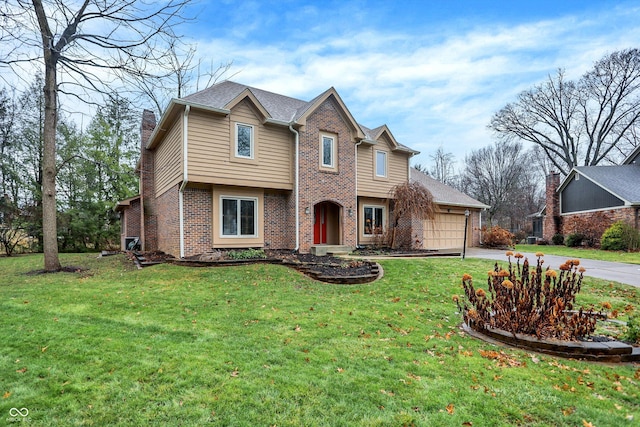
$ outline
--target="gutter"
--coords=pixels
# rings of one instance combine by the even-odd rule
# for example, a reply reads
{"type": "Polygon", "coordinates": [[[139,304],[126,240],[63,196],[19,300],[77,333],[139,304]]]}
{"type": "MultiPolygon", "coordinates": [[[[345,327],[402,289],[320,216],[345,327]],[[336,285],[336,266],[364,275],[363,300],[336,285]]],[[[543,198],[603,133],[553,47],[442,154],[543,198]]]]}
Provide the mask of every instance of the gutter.
{"type": "Polygon", "coordinates": [[[360,231],[358,222],[359,216],[358,192],[358,147],[360,145],[365,141],[360,139],[355,145],[355,177],[354,182],[355,180],[355,198],[356,202],[355,206],[356,216],[356,230],[357,242],[356,246],[359,246],[360,231]]]}
{"type": "Polygon", "coordinates": [[[190,111],[190,105],[186,105],[183,117],[183,180],[180,186],[179,193],[179,231],[180,235],[179,239],[180,243],[180,258],[185,258],[184,229],[184,191],[188,183],[188,118],[190,111]]]}
{"type": "Polygon", "coordinates": [[[299,210],[299,132],[293,128],[293,121],[289,125],[289,129],[295,136],[295,202],[295,225],[296,243],[294,251],[299,252],[300,240],[299,210]]]}

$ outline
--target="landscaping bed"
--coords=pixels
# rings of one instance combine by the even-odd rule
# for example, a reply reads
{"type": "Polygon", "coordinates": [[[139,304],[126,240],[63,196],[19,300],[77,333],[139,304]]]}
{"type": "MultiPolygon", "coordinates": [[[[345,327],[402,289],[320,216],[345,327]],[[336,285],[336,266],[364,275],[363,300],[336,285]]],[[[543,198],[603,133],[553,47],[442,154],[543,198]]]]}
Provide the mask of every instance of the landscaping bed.
{"type": "Polygon", "coordinates": [[[303,254],[285,250],[269,250],[265,251],[255,250],[237,251],[231,250],[227,251],[219,250],[182,259],[178,259],[168,256],[163,260],[172,264],[196,267],[208,267],[242,265],[258,263],[282,264],[295,269],[317,280],[329,283],[342,284],[356,284],[369,283],[377,279],[381,273],[378,263],[360,260],[348,260],[332,256],[319,256],[311,254],[303,254]]]}

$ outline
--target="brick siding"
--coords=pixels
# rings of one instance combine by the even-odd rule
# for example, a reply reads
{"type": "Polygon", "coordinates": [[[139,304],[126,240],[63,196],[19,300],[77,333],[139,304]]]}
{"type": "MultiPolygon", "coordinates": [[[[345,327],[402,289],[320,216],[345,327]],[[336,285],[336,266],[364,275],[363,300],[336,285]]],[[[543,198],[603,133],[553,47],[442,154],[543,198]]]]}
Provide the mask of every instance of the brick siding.
{"type": "Polygon", "coordinates": [[[140,191],[143,208],[143,212],[141,212],[144,229],[144,236],[142,236],[142,246],[144,250],[158,250],[158,241],[157,228],[158,222],[156,208],[156,203],[154,171],[155,167],[154,153],[145,148],[156,125],[156,121],[155,114],[149,110],[144,110],[142,119],[141,130],[141,148],[140,171],[140,191]]]}
{"type": "Polygon", "coordinates": [[[264,197],[264,239],[265,247],[271,249],[294,249],[295,245],[295,196],[293,192],[283,193],[269,192],[265,192],[264,197]]]}
{"type": "MultiPolygon", "coordinates": [[[[203,253],[212,249],[212,220],[213,216],[212,197],[212,189],[186,188],[183,195],[184,215],[184,229],[185,251],[185,257],[203,253]]],[[[176,213],[180,212],[176,210],[176,213]]]]}
{"type": "Polygon", "coordinates": [[[357,211],[355,181],[355,148],[351,131],[338,109],[335,101],[331,96],[317,108],[307,119],[305,130],[300,132],[299,165],[300,252],[308,252],[313,244],[314,231],[313,216],[314,205],[327,200],[340,206],[340,243],[344,245],[355,246],[357,242],[356,211],[357,211]],[[320,162],[320,152],[319,147],[320,135],[323,131],[337,135],[336,153],[334,153],[337,164],[337,172],[320,170],[319,166],[320,162]],[[350,208],[354,212],[352,216],[347,215],[350,208]],[[305,209],[309,209],[310,213],[306,214],[305,209]]]}
{"type": "Polygon", "coordinates": [[[179,192],[177,184],[155,200],[155,207],[158,224],[162,224],[156,230],[157,245],[155,249],[160,250],[166,253],[179,257],[180,256],[179,199],[179,192]]]}

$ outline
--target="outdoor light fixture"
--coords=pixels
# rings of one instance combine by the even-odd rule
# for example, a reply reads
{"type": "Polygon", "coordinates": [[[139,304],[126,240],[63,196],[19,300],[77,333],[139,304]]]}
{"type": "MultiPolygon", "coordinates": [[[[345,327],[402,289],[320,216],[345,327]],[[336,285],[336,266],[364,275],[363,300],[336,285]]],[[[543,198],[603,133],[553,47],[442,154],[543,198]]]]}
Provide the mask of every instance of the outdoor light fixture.
{"type": "Polygon", "coordinates": [[[310,214],[310,209],[311,208],[307,207],[305,209],[305,214],[308,214],[306,215],[310,214]]]}
{"type": "Polygon", "coordinates": [[[348,214],[350,218],[351,217],[353,216],[353,211],[350,207],[348,210],[348,214]]]}

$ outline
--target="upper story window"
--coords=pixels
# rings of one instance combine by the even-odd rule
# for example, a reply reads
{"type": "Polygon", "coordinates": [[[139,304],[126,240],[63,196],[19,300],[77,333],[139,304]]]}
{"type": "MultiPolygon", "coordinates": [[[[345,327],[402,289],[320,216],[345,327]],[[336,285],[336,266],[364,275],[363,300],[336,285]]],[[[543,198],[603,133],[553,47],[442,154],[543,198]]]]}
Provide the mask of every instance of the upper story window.
{"type": "Polygon", "coordinates": [[[375,171],[376,177],[387,177],[387,153],[383,151],[376,151],[375,160],[375,171]]]}
{"type": "Polygon", "coordinates": [[[222,236],[227,237],[255,237],[257,228],[257,199],[251,198],[221,197],[221,206],[222,236]]]}
{"type": "Polygon", "coordinates": [[[254,157],[254,131],[253,126],[239,123],[236,123],[236,146],[235,153],[236,157],[251,159],[255,158],[254,157]]]}
{"type": "Polygon", "coordinates": [[[321,161],[321,166],[325,168],[335,168],[335,138],[333,137],[323,135],[321,141],[321,151],[320,155],[321,161]]]}

